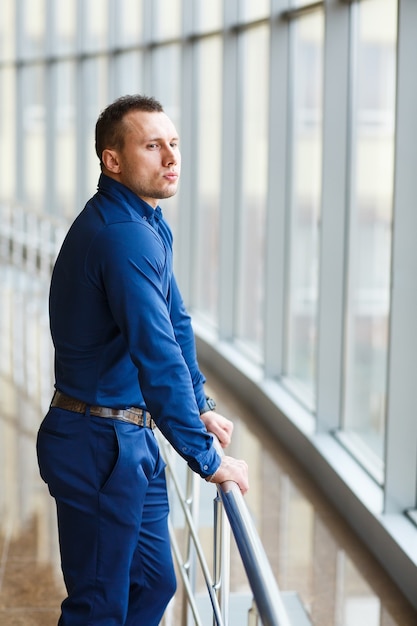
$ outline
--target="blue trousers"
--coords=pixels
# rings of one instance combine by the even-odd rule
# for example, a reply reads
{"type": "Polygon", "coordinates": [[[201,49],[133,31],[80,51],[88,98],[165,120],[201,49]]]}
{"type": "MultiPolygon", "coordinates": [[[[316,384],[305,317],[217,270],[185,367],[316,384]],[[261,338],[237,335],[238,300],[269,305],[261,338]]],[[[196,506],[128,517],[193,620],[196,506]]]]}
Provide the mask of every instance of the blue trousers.
{"type": "Polygon", "coordinates": [[[43,421],[38,432],[37,449],[40,472],[56,502],[62,569],[68,596],[62,604],[59,626],[158,626],[168,603],[175,592],[176,584],[167,526],[168,507],[164,463],[160,456],[157,442],[151,429],[139,427],[133,424],[52,408],[43,421]]]}

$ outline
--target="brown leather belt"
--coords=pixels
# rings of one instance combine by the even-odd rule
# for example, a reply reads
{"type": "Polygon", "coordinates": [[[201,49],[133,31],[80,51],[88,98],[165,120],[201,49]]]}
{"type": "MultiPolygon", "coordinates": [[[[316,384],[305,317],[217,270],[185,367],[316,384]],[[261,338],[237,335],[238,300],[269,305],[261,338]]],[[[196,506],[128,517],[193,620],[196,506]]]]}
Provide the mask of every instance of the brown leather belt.
{"type": "Polygon", "coordinates": [[[50,407],[60,408],[78,413],[85,414],[88,408],[91,415],[107,418],[119,420],[132,423],[142,427],[155,428],[155,423],[150,414],[145,410],[135,407],[130,407],[126,409],[113,409],[108,407],[92,406],[69,396],[57,390],[54,394],[50,407]]]}

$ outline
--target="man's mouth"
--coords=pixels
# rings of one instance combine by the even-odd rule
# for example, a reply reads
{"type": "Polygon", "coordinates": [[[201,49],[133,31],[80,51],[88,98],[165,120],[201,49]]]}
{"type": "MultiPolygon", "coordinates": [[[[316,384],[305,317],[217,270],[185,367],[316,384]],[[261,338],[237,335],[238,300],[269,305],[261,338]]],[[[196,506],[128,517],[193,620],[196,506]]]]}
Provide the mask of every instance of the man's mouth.
{"type": "Polygon", "coordinates": [[[164,178],[165,178],[171,182],[173,182],[177,180],[179,176],[178,174],[174,172],[169,172],[171,173],[164,174],[164,178]]]}

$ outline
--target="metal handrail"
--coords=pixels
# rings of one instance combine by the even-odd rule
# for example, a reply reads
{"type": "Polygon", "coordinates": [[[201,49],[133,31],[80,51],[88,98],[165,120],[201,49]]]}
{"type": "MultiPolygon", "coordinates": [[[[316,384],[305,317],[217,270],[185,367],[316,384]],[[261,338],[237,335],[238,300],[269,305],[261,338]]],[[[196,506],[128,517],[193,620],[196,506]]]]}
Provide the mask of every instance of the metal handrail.
{"type": "MultiPolygon", "coordinates": [[[[218,485],[218,490],[245,569],[258,611],[264,626],[290,626],[288,615],[281,598],[281,594],[276,581],[258,533],[240,490],[239,486],[234,481],[228,481],[218,485]]],[[[224,454],[220,444],[215,440],[217,450],[220,455],[224,454]]]]}
{"type": "MultiPolygon", "coordinates": [[[[225,517],[228,521],[228,529],[232,531],[253,595],[254,603],[250,613],[254,619],[251,623],[258,624],[258,614],[264,626],[291,626],[287,612],[281,598],[281,594],[257,531],[244,499],[237,484],[231,480],[216,486],[218,494],[215,500],[214,543],[214,577],[210,574],[199,539],[196,525],[190,510],[192,499],[184,494],[177,477],[169,454],[163,453],[169,473],[178,496],[187,523],[189,537],[193,542],[206,584],[213,610],[214,623],[218,626],[228,626],[229,564],[225,565],[225,560],[230,560],[230,546],[227,539],[228,534],[224,532],[225,517]]],[[[189,576],[189,554],[183,560],[171,525],[170,533],[174,557],[177,563],[196,626],[200,626],[201,622],[197,609],[189,576]]],[[[222,457],[224,453],[217,439],[214,438],[217,451],[222,457]]],[[[195,481],[200,481],[199,475],[189,471],[195,481]]],[[[162,440],[164,450],[170,447],[167,441],[162,440]]]]}
{"type": "MultiPolygon", "coordinates": [[[[169,454],[162,453],[168,468],[173,485],[178,496],[180,505],[185,517],[189,534],[194,546],[203,574],[212,606],[215,619],[218,626],[225,626],[223,619],[216,592],[216,585],[210,573],[201,543],[198,536],[198,530],[190,510],[191,499],[185,496],[175,471],[169,454]]],[[[189,578],[189,554],[185,562],[182,560],[180,551],[171,522],[170,521],[169,526],[171,545],[187,595],[196,626],[200,626],[201,623],[193,596],[193,592],[189,578]]],[[[166,450],[169,446],[168,441],[164,441],[166,450]]]]}
{"type": "Polygon", "coordinates": [[[63,218],[39,212],[17,204],[0,201],[0,258],[31,275],[35,274],[45,278],[49,278],[55,260],[68,227],[67,221],[63,218]]]}
{"type": "Polygon", "coordinates": [[[248,579],[263,626],[290,626],[288,615],[282,601],[281,596],[263,547],[238,486],[231,480],[219,486],[220,496],[234,536],[248,579]]]}

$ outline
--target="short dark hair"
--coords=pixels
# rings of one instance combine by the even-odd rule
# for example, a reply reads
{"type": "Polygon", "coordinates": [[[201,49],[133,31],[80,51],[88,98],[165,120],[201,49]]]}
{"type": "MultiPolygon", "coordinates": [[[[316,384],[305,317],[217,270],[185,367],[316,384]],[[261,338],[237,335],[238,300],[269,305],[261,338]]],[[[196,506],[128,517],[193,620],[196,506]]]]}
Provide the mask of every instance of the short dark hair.
{"type": "Polygon", "coordinates": [[[97,121],[95,131],[95,144],[96,152],[102,167],[102,153],[107,148],[112,148],[121,149],[124,143],[123,120],[126,114],[133,110],[149,112],[163,112],[163,106],[154,98],[137,94],[135,95],[126,95],[119,98],[105,108],[101,113],[97,121]]]}

